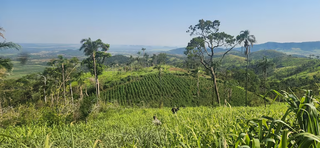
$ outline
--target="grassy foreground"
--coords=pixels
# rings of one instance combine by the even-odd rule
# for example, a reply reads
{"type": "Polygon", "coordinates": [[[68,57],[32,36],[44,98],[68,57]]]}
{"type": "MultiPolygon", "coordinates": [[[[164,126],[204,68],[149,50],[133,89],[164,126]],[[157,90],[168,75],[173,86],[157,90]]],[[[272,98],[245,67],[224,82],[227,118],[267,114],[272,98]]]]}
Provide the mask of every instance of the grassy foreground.
{"type": "Polygon", "coordinates": [[[283,104],[274,104],[266,108],[262,107],[220,107],[216,108],[202,107],[191,107],[181,108],[177,114],[172,114],[169,108],[156,109],[132,108],[124,108],[105,105],[103,107],[95,106],[93,111],[89,117],[87,124],[82,123],[63,125],[54,125],[50,127],[43,125],[34,125],[11,127],[4,129],[0,128],[0,147],[96,147],[216,147],[223,145],[233,146],[237,139],[240,133],[245,132],[248,128],[247,119],[258,118],[263,115],[267,115],[276,119],[280,119],[284,114],[287,107],[283,104]],[[152,118],[155,114],[162,123],[159,127],[152,124],[152,118]]]}

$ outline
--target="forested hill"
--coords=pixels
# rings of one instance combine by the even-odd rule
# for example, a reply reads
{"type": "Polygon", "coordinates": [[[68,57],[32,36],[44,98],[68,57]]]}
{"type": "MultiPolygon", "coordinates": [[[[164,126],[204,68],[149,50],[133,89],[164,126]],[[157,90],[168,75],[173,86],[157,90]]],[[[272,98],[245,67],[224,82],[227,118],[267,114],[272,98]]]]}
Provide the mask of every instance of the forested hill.
{"type": "MultiPolygon", "coordinates": [[[[251,52],[250,55],[250,59],[253,60],[260,60],[264,57],[270,58],[274,58],[286,56],[290,56],[289,55],[293,57],[305,57],[307,56],[292,54],[287,54],[283,52],[274,50],[258,50],[260,51],[251,52]]],[[[239,51],[233,51],[228,54],[235,55],[242,57],[246,57],[243,52],[239,51]]],[[[220,53],[219,58],[221,55],[220,53]]]]}
{"type": "MultiPolygon", "coordinates": [[[[165,53],[169,54],[178,55],[184,55],[184,51],[186,50],[185,47],[181,47],[183,48],[178,48],[167,51],[165,53]]],[[[219,48],[218,48],[214,51],[218,52],[222,52],[226,50],[225,49],[219,48]]]]}
{"type": "Polygon", "coordinates": [[[258,44],[253,46],[252,51],[257,51],[265,49],[284,50],[282,51],[291,50],[296,50],[309,51],[320,50],[320,41],[316,41],[314,42],[299,42],[301,43],[293,42],[285,43],[269,42],[262,44],[258,44]]]}
{"type": "MultiPolygon", "coordinates": [[[[307,54],[317,54],[318,51],[320,54],[320,41],[315,41],[313,42],[299,42],[301,43],[296,42],[282,43],[272,42],[268,42],[266,43],[253,45],[252,49],[251,47],[251,52],[263,50],[269,50],[269,49],[296,54],[306,55],[307,54]]],[[[183,55],[185,50],[185,46],[181,48],[173,49],[166,52],[169,54],[179,54],[183,55]]],[[[225,49],[217,49],[216,52],[221,52],[225,51],[225,49]]],[[[241,51],[241,47],[234,49],[240,51],[241,51]]]]}

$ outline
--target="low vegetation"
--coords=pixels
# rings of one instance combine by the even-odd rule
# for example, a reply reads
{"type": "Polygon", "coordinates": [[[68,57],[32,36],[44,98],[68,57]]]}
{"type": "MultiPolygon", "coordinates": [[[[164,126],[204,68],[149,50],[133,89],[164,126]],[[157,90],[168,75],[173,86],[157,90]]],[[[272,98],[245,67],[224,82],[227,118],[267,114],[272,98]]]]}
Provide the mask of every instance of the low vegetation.
{"type": "MultiPolygon", "coordinates": [[[[239,148],[252,147],[256,148],[301,147],[316,148],[320,147],[319,106],[319,89],[318,83],[320,79],[320,63],[319,56],[312,54],[308,58],[301,56],[286,55],[275,50],[263,50],[254,52],[250,50],[256,41],[254,35],[250,35],[249,30],[242,31],[235,37],[219,31],[220,21],[199,20],[198,24],[189,27],[188,33],[193,37],[184,50],[186,57],[179,55],[169,55],[162,53],[149,55],[148,50],[144,47],[136,54],[129,57],[121,55],[112,56],[109,51],[110,45],[104,43],[99,39],[93,41],[89,38],[81,40],[80,50],[74,54],[72,50],[60,51],[42,51],[30,54],[22,53],[17,57],[16,53],[4,52],[7,57],[0,57],[0,147],[156,147],[232,147],[239,148]],[[230,51],[241,44],[245,51],[230,51]],[[10,58],[18,60],[12,62],[10,58]]],[[[18,44],[3,41],[0,45],[0,49],[21,49],[18,44]]],[[[177,48],[174,53],[182,51],[177,48]]],[[[5,37],[0,31],[0,37],[5,37]]]]}
{"type": "Polygon", "coordinates": [[[217,108],[203,107],[192,107],[180,108],[178,113],[172,115],[171,108],[154,109],[150,108],[129,108],[117,107],[111,104],[104,104],[93,105],[92,113],[89,115],[87,124],[83,122],[75,124],[73,122],[66,124],[60,121],[59,115],[44,113],[37,123],[21,126],[11,126],[4,129],[0,129],[1,135],[1,143],[2,147],[50,147],[122,147],[207,147],[209,146],[216,147],[224,145],[230,145],[236,144],[239,134],[249,128],[247,120],[254,118],[258,118],[263,115],[267,115],[273,118],[278,119],[285,114],[285,105],[281,104],[269,106],[267,108],[257,107],[248,108],[242,107],[221,107],[217,108]],[[162,122],[162,126],[156,126],[152,123],[154,114],[162,122]],[[48,122],[40,122],[45,120],[46,118],[48,122]]]}

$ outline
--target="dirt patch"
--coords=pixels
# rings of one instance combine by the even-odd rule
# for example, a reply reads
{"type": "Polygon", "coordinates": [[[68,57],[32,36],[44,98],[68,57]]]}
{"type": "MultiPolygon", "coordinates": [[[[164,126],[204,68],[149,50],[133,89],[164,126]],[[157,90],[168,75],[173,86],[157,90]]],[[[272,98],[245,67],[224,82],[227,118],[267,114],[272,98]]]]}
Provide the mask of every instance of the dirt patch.
{"type": "Polygon", "coordinates": [[[169,71],[174,71],[187,72],[186,70],[179,68],[175,68],[171,67],[173,68],[169,68],[169,71]]]}

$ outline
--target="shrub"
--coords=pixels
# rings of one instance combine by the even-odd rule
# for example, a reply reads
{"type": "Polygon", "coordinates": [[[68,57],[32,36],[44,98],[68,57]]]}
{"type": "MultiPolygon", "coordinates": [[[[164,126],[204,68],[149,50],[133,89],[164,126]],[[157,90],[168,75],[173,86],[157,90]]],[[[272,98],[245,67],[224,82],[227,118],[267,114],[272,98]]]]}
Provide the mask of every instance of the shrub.
{"type": "Polygon", "coordinates": [[[95,104],[97,100],[98,99],[94,96],[89,96],[91,97],[85,97],[81,103],[80,102],[80,106],[79,111],[80,115],[79,119],[82,120],[86,120],[86,119],[89,115],[91,113],[93,104],[95,104]]]}

